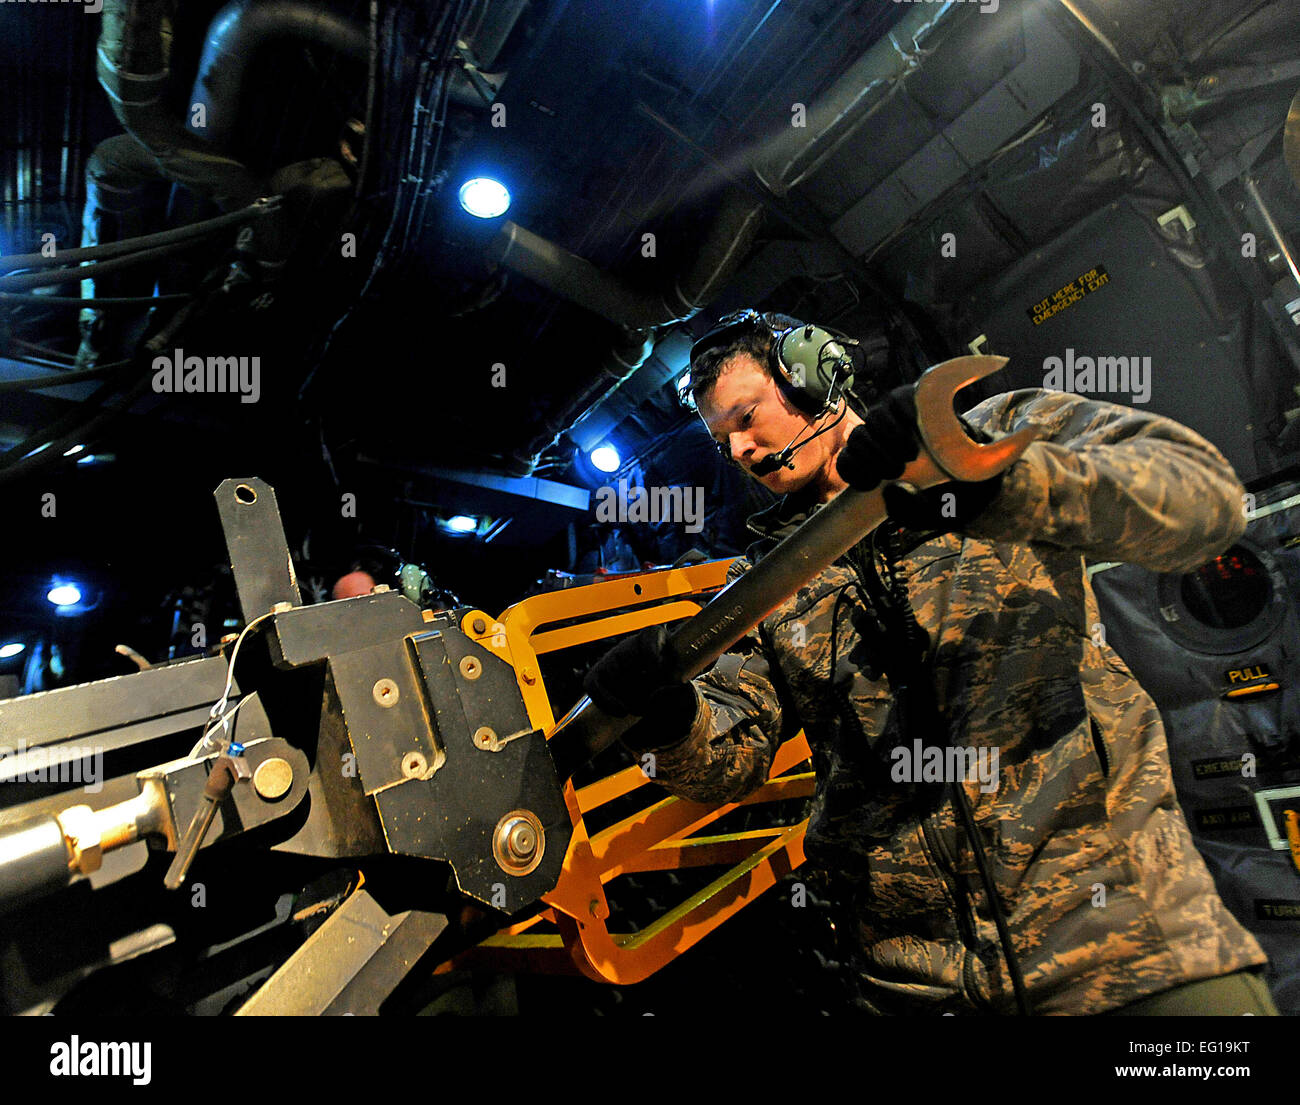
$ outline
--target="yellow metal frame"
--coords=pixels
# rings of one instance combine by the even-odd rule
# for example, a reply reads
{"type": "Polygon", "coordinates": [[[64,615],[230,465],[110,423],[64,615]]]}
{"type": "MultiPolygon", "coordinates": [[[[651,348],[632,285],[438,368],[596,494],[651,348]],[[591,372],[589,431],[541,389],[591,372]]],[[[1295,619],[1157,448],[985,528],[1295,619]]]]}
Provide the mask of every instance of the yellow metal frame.
{"type": "MultiPolygon", "coordinates": [[[[780,747],[767,783],[741,801],[714,807],[669,796],[589,837],[583,816],[652,782],[638,767],[627,768],[578,790],[566,782],[564,795],[573,825],[571,842],[557,887],[542,897],[548,908],[534,918],[497,933],[454,963],[485,962],[515,970],[579,972],[595,980],[621,984],[640,982],[697,943],[803,862],[803,840],[806,823],[715,835],[695,835],[739,807],[810,795],[815,782],[811,771],[785,774],[810,757],[803,733],[780,747]],[[606,923],[611,914],[604,887],[623,874],[712,865],[731,865],[703,889],[680,902],[639,933],[611,933],[606,923]],[[558,933],[529,932],[542,920],[554,923],[558,933]]],[[[461,621],[463,632],[513,666],[532,726],[550,731],[556,719],[537,663],[540,655],[690,616],[701,608],[696,599],[723,586],[730,559],[613,578],[606,582],[534,596],[510,607],[498,618],[472,610],[461,621]]]]}

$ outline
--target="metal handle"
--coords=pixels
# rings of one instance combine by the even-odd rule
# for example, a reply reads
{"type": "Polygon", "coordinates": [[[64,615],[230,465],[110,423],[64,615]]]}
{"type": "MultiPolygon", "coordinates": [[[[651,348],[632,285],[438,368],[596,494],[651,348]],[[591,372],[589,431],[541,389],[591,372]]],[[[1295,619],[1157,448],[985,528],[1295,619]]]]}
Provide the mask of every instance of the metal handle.
{"type": "Polygon", "coordinates": [[[249,779],[251,772],[242,757],[223,754],[217,758],[204,789],[200,803],[183,838],[177,847],[177,853],[164,878],[164,884],[167,889],[174,890],[180,887],[215,817],[219,804],[230,792],[236,781],[249,779]]]}

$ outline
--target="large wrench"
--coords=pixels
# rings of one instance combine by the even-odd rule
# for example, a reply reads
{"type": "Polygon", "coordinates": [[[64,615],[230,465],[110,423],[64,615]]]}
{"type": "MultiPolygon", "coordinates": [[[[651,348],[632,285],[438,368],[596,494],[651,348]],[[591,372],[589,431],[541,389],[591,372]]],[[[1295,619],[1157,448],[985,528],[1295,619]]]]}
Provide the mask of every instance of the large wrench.
{"type": "MultiPolygon", "coordinates": [[[[887,513],[880,487],[866,492],[847,488],[808,519],[748,571],[723,590],[699,613],[681,625],[669,639],[674,674],[683,682],[703,673],[731,646],[803,585],[848,551],[885,519],[887,513]]],[[[1008,358],[971,354],[932,366],[915,384],[917,427],[922,446],[919,456],[907,466],[897,482],[919,491],[952,480],[972,482],[988,479],[1007,469],[1042,432],[1030,425],[986,444],[970,440],[952,407],[956,392],[1002,368],[1008,358]]],[[[638,720],[635,716],[617,717],[604,713],[585,695],[546,735],[561,780],[569,778],[577,768],[609,745],[638,720]]]]}

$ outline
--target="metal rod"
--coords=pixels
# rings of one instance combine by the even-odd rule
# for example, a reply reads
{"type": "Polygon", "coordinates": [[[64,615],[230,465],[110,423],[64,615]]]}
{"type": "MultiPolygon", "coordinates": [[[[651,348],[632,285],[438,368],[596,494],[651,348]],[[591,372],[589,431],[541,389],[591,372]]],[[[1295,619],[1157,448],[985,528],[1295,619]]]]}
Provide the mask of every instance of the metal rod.
{"type": "Polygon", "coordinates": [[[1286,237],[1274,219],[1257,187],[1255,180],[1247,175],[1244,179],[1245,189],[1264,221],[1284,258],[1294,280],[1300,286],[1300,271],[1297,267],[1292,251],[1286,237]]]}

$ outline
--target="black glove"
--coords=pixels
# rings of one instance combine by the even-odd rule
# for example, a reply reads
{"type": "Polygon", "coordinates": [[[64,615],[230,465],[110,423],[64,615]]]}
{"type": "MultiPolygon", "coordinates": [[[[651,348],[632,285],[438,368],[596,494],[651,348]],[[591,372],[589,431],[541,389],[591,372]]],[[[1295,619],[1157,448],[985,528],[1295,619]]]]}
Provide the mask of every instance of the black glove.
{"type": "Polygon", "coordinates": [[[881,492],[889,517],[911,529],[919,531],[954,532],[962,529],[985,509],[1001,490],[1004,472],[987,480],[975,482],[951,481],[914,493],[896,484],[887,484],[881,492]]]}
{"type": "Polygon", "coordinates": [[[673,744],[685,738],[694,719],[697,707],[696,692],[690,682],[674,681],[672,675],[673,660],[666,645],[672,633],[667,625],[650,626],[622,641],[596,663],[583,678],[583,690],[598,708],[615,717],[634,715],[642,719],[619,738],[625,745],[638,752],[673,744]]]}
{"type": "Polygon", "coordinates": [[[917,416],[913,388],[905,385],[894,389],[879,403],[868,409],[862,425],[854,428],[837,457],[836,466],[840,477],[851,487],[860,491],[871,491],[884,481],[896,479],[901,476],[907,463],[919,457],[920,445],[917,433],[917,416]]]}
{"type": "MultiPolygon", "coordinates": [[[[907,463],[920,456],[914,389],[908,385],[893,389],[882,402],[869,409],[862,425],[853,430],[837,458],[837,470],[844,481],[857,490],[871,491],[883,482],[900,477],[907,463]]],[[[979,515],[1000,492],[1004,473],[987,480],[975,482],[949,482],[915,493],[888,482],[881,492],[890,518],[917,531],[955,532],[979,515]]],[[[966,423],[968,431],[978,440],[992,440],[966,423]]]]}

